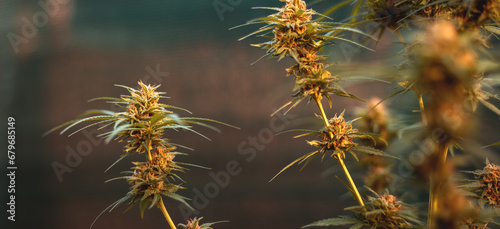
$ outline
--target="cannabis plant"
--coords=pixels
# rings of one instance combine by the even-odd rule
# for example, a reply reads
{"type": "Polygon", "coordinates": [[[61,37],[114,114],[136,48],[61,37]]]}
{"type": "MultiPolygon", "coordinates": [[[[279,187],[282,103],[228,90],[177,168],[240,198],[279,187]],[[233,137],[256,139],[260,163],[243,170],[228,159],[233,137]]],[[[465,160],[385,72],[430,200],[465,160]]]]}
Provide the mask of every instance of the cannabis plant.
{"type": "MultiPolygon", "coordinates": [[[[184,154],[175,151],[177,147],[185,147],[171,142],[164,134],[168,130],[187,130],[207,138],[193,129],[193,125],[201,126],[216,130],[218,129],[206,123],[213,123],[231,126],[218,121],[205,118],[189,117],[181,117],[172,110],[190,111],[170,105],[159,103],[165,93],[156,91],[160,85],[154,86],[139,82],[139,89],[118,85],[128,91],[129,95],[123,95],[118,98],[110,97],[102,97],[91,100],[103,100],[118,107],[118,111],[104,110],[91,110],[85,113],[82,118],[62,124],[49,132],[62,128],[61,135],[81,125],[85,125],[68,134],[73,135],[87,128],[96,127],[104,132],[98,136],[104,138],[106,142],[115,141],[125,143],[123,152],[119,157],[108,169],[126,157],[135,154],[141,154],[146,155],[146,162],[132,162],[133,166],[130,171],[122,172],[127,175],[109,180],[124,179],[130,186],[130,191],[122,198],[112,204],[102,212],[111,211],[119,205],[128,201],[129,209],[138,204],[142,218],[145,209],[150,209],[156,206],[161,210],[172,229],[176,228],[164,204],[163,197],[173,199],[189,206],[186,201],[187,198],[177,193],[185,182],[178,174],[187,172],[189,167],[202,167],[177,161],[176,157],[184,154]]],[[[201,228],[209,228],[207,226],[202,226],[201,228]]],[[[195,220],[197,226],[199,220],[195,220]]],[[[200,228],[192,226],[188,228],[200,228]]]]}
{"type": "Polygon", "coordinates": [[[200,224],[201,219],[203,219],[203,217],[199,218],[194,217],[196,218],[188,220],[187,224],[179,224],[180,227],[184,229],[213,229],[211,226],[214,224],[219,223],[221,222],[219,222],[200,224]]]}
{"type": "MultiPolygon", "coordinates": [[[[485,228],[496,216],[474,206],[469,207],[470,200],[457,186],[455,165],[447,155],[455,149],[464,149],[463,145],[470,146],[475,119],[477,107],[480,103],[499,116],[500,110],[494,104],[494,99],[500,99],[494,90],[500,83],[498,72],[499,66],[491,61],[491,56],[485,48],[491,46],[487,39],[500,33],[500,3],[495,0],[448,1],[392,0],[344,0],[321,13],[308,8],[305,2],[300,0],[281,0],[285,5],[280,8],[257,7],[276,12],[267,16],[250,21],[244,25],[262,25],[256,31],[244,37],[259,35],[268,41],[252,45],[266,50],[264,57],[276,57],[280,60],[288,57],[295,64],[286,70],[288,76],[293,76],[295,82],[293,98],[281,108],[290,110],[306,99],[316,104],[319,112],[317,116],[323,123],[323,128],[316,130],[290,130],[304,133],[295,137],[312,136],[317,138],[306,142],[317,149],[300,157],[281,170],[278,175],[293,165],[302,164],[302,169],[315,157],[320,156],[322,160],[328,155],[339,162],[348,181],[343,182],[360,205],[346,209],[353,211],[354,215],[319,221],[307,226],[328,226],[353,224],[352,228],[370,227],[375,228],[408,228],[421,227],[422,223],[415,212],[409,213],[405,210],[415,208],[397,201],[397,197],[382,192],[387,185],[382,182],[367,183],[378,191],[372,191],[377,197],[362,198],[343,160],[347,151],[357,159],[357,153],[367,153],[375,156],[362,157],[362,165],[374,165],[362,167],[389,180],[392,163],[379,159],[392,141],[405,142],[404,131],[417,130],[416,138],[430,143],[420,168],[429,190],[429,205],[427,215],[427,228],[485,228]],[[331,108],[334,103],[334,95],[361,100],[356,96],[344,90],[341,84],[347,77],[330,72],[334,65],[327,61],[328,56],[322,52],[326,46],[333,45],[335,41],[347,42],[362,48],[370,49],[364,45],[368,39],[381,38],[385,31],[392,31],[403,45],[401,62],[395,65],[395,72],[379,74],[390,76],[396,85],[396,91],[386,98],[369,106],[368,111],[351,121],[346,121],[343,113],[330,118],[323,106],[323,98],[327,100],[331,108]],[[399,139],[392,140],[396,133],[388,134],[387,120],[378,120],[376,112],[370,113],[387,100],[410,92],[414,93],[420,118],[398,132],[399,139]],[[347,5],[353,5],[351,17],[343,23],[328,22],[330,14],[347,5]],[[417,39],[407,41],[406,29],[419,30],[417,39]],[[360,29],[368,23],[376,23],[376,30],[366,33],[360,29]],[[365,42],[360,43],[354,42],[358,36],[365,36],[365,42]],[[353,127],[353,122],[360,119],[361,124],[353,127]],[[352,39],[347,37],[345,33],[352,33],[352,39]],[[437,139],[436,132],[440,133],[437,139]]],[[[493,175],[483,170],[474,172],[477,181],[466,186],[476,188],[472,193],[495,204],[495,191],[484,191],[486,187],[491,188],[495,185],[493,175]]]]}
{"type": "Polygon", "coordinates": [[[338,218],[333,218],[321,220],[303,227],[320,226],[327,226],[352,225],[351,228],[359,228],[366,226],[372,228],[388,229],[397,228],[418,228],[419,221],[417,218],[415,209],[405,203],[400,201],[386,190],[384,194],[380,195],[371,189],[367,189],[372,192],[375,196],[369,196],[365,206],[355,206],[346,208],[346,210],[352,211],[355,215],[342,216],[338,218]]]}
{"type": "Polygon", "coordinates": [[[469,191],[471,196],[477,198],[479,204],[483,209],[487,205],[497,208],[500,207],[500,166],[496,164],[490,162],[486,158],[486,166],[482,170],[468,171],[464,171],[474,175],[474,180],[464,180],[465,184],[462,186],[464,189],[469,191]]]}
{"type": "Polygon", "coordinates": [[[273,14],[249,22],[244,25],[264,24],[261,28],[248,36],[264,33],[260,36],[270,39],[269,41],[254,45],[268,50],[266,56],[276,57],[280,60],[288,56],[294,60],[294,65],[286,70],[287,75],[293,75],[295,82],[293,100],[284,105],[281,109],[289,106],[289,110],[305,99],[315,102],[321,115],[316,116],[323,121],[324,127],[319,130],[298,130],[307,132],[299,136],[314,135],[318,138],[307,143],[319,149],[306,154],[291,163],[279,172],[274,178],[289,167],[297,163],[304,163],[303,167],[307,165],[312,159],[319,155],[323,158],[327,155],[336,159],[341,166],[347,179],[346,187],[361,206],[365,206],[365,202],[361,196],[344,162],[345,153],[348,152],[357,158],[355,152],[383,155],[383,152],[371,147],[358,145],[354,139],[370,139],[376,142],[379,136],[374,134],[361,132],[352,127],[352,122],[358,119],[346,122],[342,114],[336,115],[332,118],[328,118],[324,109],[322,101],[325,97],[332,108],[333,102],[332,95],[360,99],[354,95],[344,90],[340,84],[342,80],[341,76],[333,75],[327,68],[331,65],[326,60],[327,56],[320,55],[319,51],[327,45],[332,45],[334,41],[347,41],[362,47],[367,47],[342,37],[343,32],[349,32],[369,36],[361,31],[342,23],[314,20],[313,16],[322,15],[306,7],[306,2],[299,0],[282,0],[286,4],[281,8],[262,8],[277,11],[273,14]]]}

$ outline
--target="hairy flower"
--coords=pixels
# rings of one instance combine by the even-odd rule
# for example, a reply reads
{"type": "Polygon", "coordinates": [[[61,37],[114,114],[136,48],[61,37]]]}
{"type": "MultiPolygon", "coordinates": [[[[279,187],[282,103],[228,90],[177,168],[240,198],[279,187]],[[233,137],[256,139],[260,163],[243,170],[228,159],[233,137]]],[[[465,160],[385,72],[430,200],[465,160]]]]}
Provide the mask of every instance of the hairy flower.
{"type": "Polygon", "coordinates": [[[475,180],[467,180],[467,183],[463,187],[473,192],[475,197],[479,199],[480,205],[488,204],[495,207],[500,207],[500,166],[494,163],[490,163],[487,159],[486,162],[486,166],[482,170],[466,171],[474,175],[475,180]]]}
{"type": "Polygon", "coordinates": [[[414,225],[410,224],[400,212],[404,209],[403,203],[397,200],[395,196],[391,195],[387,192],[382,195],[378,195],[377,197],[368,197],[367,211],[368,212],[364,214],[366,218],[363,220],[367,224],[373,228],[412,228],[414,225]]]}
{"type": "Polygon", "coordinates": [[[406,19],[411,16],[411,9],[413,6],[410,1],[406,0],[369,0],[365,2],[368,12],[365,16],[368,20],[376,22],[380,25],[381,28],[388,28],[394,30],[401,26],[405,23],[404,19],[406,19]]]}
{"type": "Polygon", "coordinates": [[[207,223],[200,225],[200,220],[204,218],[203,217],[197,218],[196,217],[193,219],[188,220],[187,224],[179,224],[180,227],[184,229],[213,229],[211,226],[216,223],[220,223],[219,222],[209,223],[207,223]]]}
{"type": "Polygon", "coordinates": [[[329,120],[329,125],[321,130],[321,134],[319,136],[321,140],[310,141],[309,144],[322,148],[324,152],[325,151],[337,152],[341,151],[344,152],[348,151],[353,147],[358,146],[353,140],[356,135],[358,131],[352,127],[352,121],[347,123],[343,117],[343,113],[337,117],[337,114],[329,120]]]}
{"type": "Polygon", "coordinates": [[[192,130],[192,125],[200,125],[218,130],[203,122],[209,122],[216,123],[236,128],[236,127],[210,119],[191,117],[186,118],[180,117],[168,109],[176,109],[188,112],[187,110],[170,105],[159,103],[159,99],[163,98],[163,92],[155,92],[159,85],[153,86],[139,82],[140,89],[135,89],[127,86],[117,85],[128,90],[130,95],[123,95],[119,98],[107,97],[102,97],[91,100],[104,100],[117,106],[122,109],[121,111],[99,110],[92,110],[85,113],[86,117],[65,123],[51,130],[50,132],[60,128],[65,127],[61,132],[61,134],[78,125],[84,123],[93,122],[71,133],[70,136],[84,129],[98,125],[102,128],[111,127],[111,130],[100,135],[108,142],[112,140],[116,140],[120,142],[126,141],[125,152],[116,162],[129,155],[147,153],[150,161],[152,146],[169,149],[175,146],[164,135],[164,131],[171,129],[181,129],[194,132],[206,138],[206,137],[192,130]]]}
{"type": "Polygon", "coordinates": [[[383,152],[377,149],[365,146],[359,146],[353,139],[370,139],[375,142],[379,136],[375,134],[360,132],[352,126],[352,123],[360,118],[349,121],[345,121],[344,116],[343,118],[344,112],[339,115],[336,115],[328,121],[328,125],[319,131],[315,130],[292,130],[283,132],[283,133],[296,131],[305,132],[307,133],[299,135],[295,137],[300,137],[310,135],[316,135],[320,140],[316,140],[308,141],[309,144],[319,148],[318,150],[305,154],[294,161],[281,170],[273,179],[275,178],[285,170],[296,163],[299,164],[304,163],[303,168],[314,158],[319,155],[321,155],[322,159],[328,154],[332,157],[338,159],[343,159],[345,156],[345,152],[349,152],[357,159],[355,152],[381,156],[389,156],[383,152]]]}
{"type": "Polygon", "coordinates": [[[488,229],[487,225],[490,223],[494,223],[493,218],[496,214],[494,212],[483,209],[479,207],[474,207],[472,203],[469,200],[469,206],[466,207],[466,210],[464,216],[463,216],[460,224],[464,226],[468,229],[488,229]]]}
{"type": "Polygon", "coordinates": [[[127,178],[128,183],[131,185],[132,189],[129,194],[139,197],[143,200],[152,196],[161,194],[165,192],[172,193],[176,192],[181,187],[177,185],[172,185],[169,180],[174,180],[178,176],[173,173],[176,171],[184,171],[185,169],[181,167],[175,162],[173,160],[177,153],[172,153],[167,149],[160,147],[155,149],[155,151],[152,155],[152,161],[148,162],[133,162],[134,165],[133,170],[133,175],[127,178]]]}
{"type": "Polygon", "coordinates": [[[416,14],[421,16],[432,17],[451,18],[459,21],[461,29],[474,29],[482,27],[487,30],[491,28],[485,28],[484,25],[490,26],[493,24],[500,25],[500,3],[496,0],[458,0],[448,1],[430,0],[432,1],[427,1],[425,5],[421,7],[422,11],[416,11],[416,14]]]}
{"type": "Polygon", "coordinates": [[[493,99],[500,100],[500,97],[492,91],[488,91],[488,89],[491,89],[499,84],[500,84],[500,80],[494,78],[488,77],[484,77],[484,74],[475,74],[472,79],[471,85],[466,92],[467,100],[470,104],[473,112],[477,109],[477,105],[479,102],[495,113],[500,116],[500,109],[498,108],[492,103],[487,100],[493,99]]]}
{"type": "Polygon", "coordinates": [[[172,112],[165,109],[166,105],[158,102],[164,93],[156,92],[156,90],[159,86],[146,85],[139,81],[140,88],[139,90],[128,88],[130,95],[121,96],[121,98],[126,105],[126,110],[123,114],[126,118],[126,123],[132,127],[146,127],[144,128],[127,128],[118,134],[117,138],[122,139],[128,139],[125,151],[133,153],[144,153],[149,151],[149,147],[152,145],[171,147],[168,143],[168,139],[162,137],[164,129],[162,127],[165,121],[172,121],[164,115],[172,112]],[[144,144],[146,142],[149,144],[144,144]]]}
{"type": "Polygon", "coordinates": [[[345,208],[354,212],[356,215],[343,216],[336,218],[325,219],[305,226],[305,227],[316,226],[333,226],[353,224],[351,228],[360,228],[364,226],[380,229],[407,228],[418,228],[418,225],[422,223],[418,221],[415,213],[415,209],[404,203],[398,200],[395,196],[391,195],[387,191],[382,195],[377,194],[373,190],[369,190],[376,196],[369,196],[367,201],[365,201],[366,206],[356,206],[345,208]]]}
{"type": "Polygon", "coordinates": [[[337,40],[349,42],[364,47],[356,42],[344,38],[339,35],[343,32],[348,31],[369,36],[361,31],[341,23],[332,23],[318,21],[312,19],[314,15],[320,15],[312,10],[307,8],[305,2],[301,0],[280,0],[286,3],[282,8],[259,8],[275,10],[277,13],[248,22],[246,25],[261,24],[266,24],[258,30],[241,39],[257,34],[264,33],[263,37],[269,38],[271,40],[252,46],[261,47],[268,50],[266,56],[281,58],[290,57],[294,60],[295,64],[286,70],[288,75],[294,75],[295,84],[293,97],[292,101],[284,105],[281,109],[290,105],[290,109],[309,96],[313,98],[325,96],[329,99],[331,94],[353,98],[358,98],[353,95],[343,90],[339,84],[340,80],[338,76],[333,75],[326,69],[331,65],[326,60],[326,56],[320,55],[319,52],[325,45],[333,44],[333,40],[337,40]]]}
{"type": "Polygon", "coordinates": [[[92,110],[85,113],[83,118],[65,123],[49,131],[49,133],[57,129],[65,127],[61,132],[61,134],[80,124],[91,122],[82,128],[76,130],[72,135],[84,129],[98,125],[100,129],[109,128],[106,132],[98,136],[105,138],[107,142],[114,140],[127,142],[123,153],[110,167],[130,155],[147,153],[148,158],[147,162],[133,162],[134,166],[131,171],[125,172],[132,175],[112,179],[125,179],[130,185],[130,191],[122,198],[110,205],[105,211],[109,209],[113,210],[117,206],[129,199],[132,206],[138,204],[142,215],[147,207],[151,208],[156,206],[160,208],[171,225],[173,225],[163,204],[162,196],[168,197],[188,205],[183,197],[176,193],[183,186],[172,183],[176,181],[185,182],[175,173],[187,171],[183,165],[196,166],[191,164],[175,162],[172,160],[181,153],[172,152],[176,147],[164,135],[165,131],[171,129],[177,130],[181,129],[191,131],[205,137],[192,129],[192,125],[199,125],[217,130],[204,122],[211,122],[235,127],[224,123],[209,119],[192,117],[186,118],[180,117],[167,109],[177,109],[189,111],[159,102],[165,93],[155,91],[159,86],[153,86],[138,82],[139,89],[118,85],[128,90],[129,95],[123,95],[119,98],[107,97],[98,98],[93,100],[104,100],[117,106],[121,111],[99,110],[92,110]]]}
{"type": "Polygon", "coordinates": [[[115,178],[110,180],[124,179],[130,184],[130,191],[122,198],[111,205],[110,207],[113,208],[122,203],[130,199],[129,205],[132,206],[139,204],[142,217],[147,208],[151,208],[162,202],[162,196],[168,197],[181,202],[187,205],[186,198],[176,193],[178,190],[184,188],[179,184],[172,183],[176,181],[184,182],[175,172],[183,172],[187,170],[183,165],[190,165],[183,163],[175,162],[174,160],[175,156],[181,154],[176,152],[171,152],[176,148],[165,148],[160,146],[154,148],[152,151],[152,159],[147,162],[133,162],[134,166],[131,171],[122,172],[131,175],[115,178]]]}

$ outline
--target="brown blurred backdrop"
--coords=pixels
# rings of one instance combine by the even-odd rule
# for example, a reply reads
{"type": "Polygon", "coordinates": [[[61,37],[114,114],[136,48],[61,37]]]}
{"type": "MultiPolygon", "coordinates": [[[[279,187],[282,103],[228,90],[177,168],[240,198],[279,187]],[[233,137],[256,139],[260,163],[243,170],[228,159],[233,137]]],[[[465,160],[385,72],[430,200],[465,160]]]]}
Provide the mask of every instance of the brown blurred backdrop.
{"type": "MultiPolygon", "coordinates": [[[[225,170],[227,162],[236,161],[242,173],[231,177],[227,186],[218,190],[199,211],[205,222],[228,220],[214,228],[297,228],[317,220],[348,213],[341,209],[355,204],[342,185],[333,175],[323,176],[325,170],[335,164],[330,159],[320,164],[318,159],[300,173],[297,167],[292,167],[271,183],[267,181],[287,164],[302,154],[312,150],[303,139],[292,139],[293,135],[265,136],[269,131],[272,111],[289,100],[293,83],[292,78],[285,78],[285,68],[290,66],[290,61],[263,60],[251,66],[265,51],[248,46],[260,40],[255,37],[238,43],[237,39],[256,28],[227,29],[270,12],[249,9],[254,6],[280,6],[279,1],[235,1],[215,0],[194,2],[155,0],[146,1],[56,0],[0,0],[0,56],[2,127],[6,126],[7,115],[16,118],[16,163],[18,167],[16,179],[16,223],[5,222],[6,176],[1,177],[0,196],[2,200],[2,228],[88,228],[101,211],[128,192],[128,185],[123,181],[104,182],[130,167],[130,159],[126,159],[106,173],[103,172],[121,153],[122,144],[94,144],[92,139],[82,133],[69,137],[55,133],[42,138],[44,132],[57,125],[75,118],[88,109],[99,108],[108,109],[109,105],[98,101],[88,103],[89,99],[102,96],[118,96],[127,92],[113,84],[120,84],[135,87],[138,80],[161,84],[160,91],[165,91],[170,98],[162,102],[189,109],[194,116],[211,118],[238,126],[242,130],[220,127],[221,133],[197,128],[211,139],[210,142],[192,133],[168,131],[167,136],[175,142],[196,149],[178,160],[210,167],[215,173],[225,170]],[[92,143],[85,151],[87,155],[68,159],[71,152],[79,147],[89,146],[88,141],[92,143]],[[72,170],[58,177],[53,167],[54,163],[59,163],[72,170]],[[260,142],[258,147],[250,146],[249,138],[259,138],[259,132],[266,142],[260,142]],[[244,149],[255,148],[255,158],[237,149],[242,143],[244,149]]],[[[148,210],[142,220],[137,207],[123,214],[126,206],[122,205],[110,213],[103,214],[92,228],[169,228],[158,209],[148,210]]],[[[317,108],[304,102],[292,111],[284,123],[287,129],[302,127],[320,127],[321,123],[311,117],[317,108]]],[[[195,189],[204,191],[205,186],[214,181],[207,170],[195,168],[182,176],[187,182],[180,194],[192,198],[196,195],[195,189]]],[[[351,92],[362,98],[367,98],[371,95],[387,96],[386,87],[378,83],[348,87],[351,92]]],[[[166,200],[166,206],[177,224],[184,221],[178,202],[166,200]]],[[[333,109],[327,111],[331,115],[342,111],[344,107],[362,105],[354,100],[338,99],[333,109]]],[[[340,52],[334,60],[345,61],[340,52]]],[[[353,173],[360,184],[361,173],[353,173]]],[[[0,155],[2,164],[6,163],[6,155],[0,155]]],[[[131,160],[143,160],[141,156],[131,160]]],[[[186,117],[190,114],[178,112],[186,117]]]]}

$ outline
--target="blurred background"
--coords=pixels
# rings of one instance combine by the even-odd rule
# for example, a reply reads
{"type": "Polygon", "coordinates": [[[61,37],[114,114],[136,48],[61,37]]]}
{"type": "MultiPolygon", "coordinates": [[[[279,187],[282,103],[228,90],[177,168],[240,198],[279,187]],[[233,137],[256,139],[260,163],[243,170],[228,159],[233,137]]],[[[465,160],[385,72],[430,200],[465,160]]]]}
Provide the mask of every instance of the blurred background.
{"type": "MultiPolygon", "coordinates": [[[[95,139],[95,132],[82,133],[69,137],[55,133],[42,137],[43,133],[55,126],[75,118],[86,110],[96,108],[109,109],[109,103],[87,101],[92,98],[104,96],[116,97],[127,92],[114,84],[136,87],[139,80],[152,84],[162,84],[158,91],[165,91],[170,98],[162,102],[189,109],[194,116],[216,119],[242,128],[237,130],[222,126],[220,133],[198,128],[211,142],[192,133],[170,132],[166,134],[174,142],[194,148],[187,156],[179,156],[177,160],[210,167],[215,173],[226,170],[227,163],[237,161],[240,174],[231,176],[227,186],[205,192],[206,185],[215,182],[207,170],[195,168],[182,176],[187,182],[179,193],[192,199],[199,190],[204,196],[187,201],[196,208],[196,213],[188,212],[175,201],[166,200],[166,206],[175,223],[183,223],[186,217],[205,217],[202,222],[227,221],[214,228],[298,228],[314,221],[347,213],[342,209],[356,204],[335,176],[344,177],[334,160],[316,161],[299,173],[297,165],[286,171],[271,183],[267,182],[284,166],[301,155],[312,150],[303,139],[293,139],[291,134],[273,136],[269,130],[277,126],[289,129],[304,127],[322,127],[312,114],[317,107],[303,102],[286,116],[273,119],[270,114],[289,100],[293,85],[293,78],[285,78],[285,69],[293,64],[290,60],[279,61],[264,59],[251,66],[265,51],[248,45],[263,40],[254,37],[241,41],[236,40],[257,28],[251,27],[228,30],[250,19],[266,15],[271,11],[250,9],[255,6],[282,6],[280,1],[246,0],[175,1],[155,0],[142,1],[64,0],[0,0],[0,23],[1,127],[6,130],[8,116],[16,119],[16,223],[6,222],[7,176],[0,177],[1,216],[2,228],[88,228],[101,211],[128,192],[128,184],[123,181],[103,182],[132,167],[130,162],[143,160],[143,155],[123,161],[104,174],[105,169],[121,155],[123,143],[106,144],[95,139]]],[[[123,214],[127,207],[122,205],[98,219],[92,228],[169,228],[159,209],[150,209],[141,220],[137,206],[123,214]]],[[[345,87],[363,100],[373,96],[384,97],[391,94],[393,86],[373,82],[345,87]]],[[[389,34],[378,44],[376,53],[359,52],[358,60],[375,60],[393,51],[384,47],[393,43],[393,36],[389,34]]],[[[334,108],[327,111],[332,116],[347,107],[362,106],[361,102],[336,97],[334,108]]],[[[327,51],[332,55],[331,61],[353,61],[352,52],[337,48],[327,51]]],[[[356,182],[361,183],[363,173],[353,172],[356,182]]],[[[498,122],[491,122],[486,131],[498,129],[498,122]]],[[[2,151],[1,161],[6,169],[6,152],[2,151]]],[[[324,3],[312,6],[318,11],[324,9],[324,3]]],[[[333,18],[346,18],[346,12],[333,18]]],[[[6,139],[5,131],[1,131],[1,139],[6,139]]]]}

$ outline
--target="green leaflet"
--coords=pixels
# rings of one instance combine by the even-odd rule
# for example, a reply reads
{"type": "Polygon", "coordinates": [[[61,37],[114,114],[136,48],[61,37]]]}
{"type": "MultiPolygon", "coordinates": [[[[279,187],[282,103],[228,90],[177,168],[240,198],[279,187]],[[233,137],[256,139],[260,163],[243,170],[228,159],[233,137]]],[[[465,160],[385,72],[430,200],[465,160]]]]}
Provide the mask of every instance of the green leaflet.
{"type": "Polygon", "coordinates": [[[295,160],[286,166],[273,177],[269,182],[273,181],[274,179],[284,171],[290,167],[297,163],[299,163],[299,164],[305,160],[306,160],[310,157],[312,157],[319,153],[320,151],[321,150],[317,150],[304,155],[295,160]]]}
{"type": "Polygon", "coordinates": [[[302,228],[308,227],[319,226],[336,226],[354,224],[359,224],[364,225],[361,223],[363,222],[358,219],[354,217],[348,216],[342,216],[339,218],[332,218],[320,220],[310,224],[303,226],[302,228]]]}
{"type": "Polygon", "coordinates": [[[396,159],[400,159],[398,158],[393,156],[386,153],[382,151],[371,147],[363,146],[357,146],[352,148],[351,149],[351,150],[357,152],[370,154],[380,156],[390,157],[396,159]]]}

